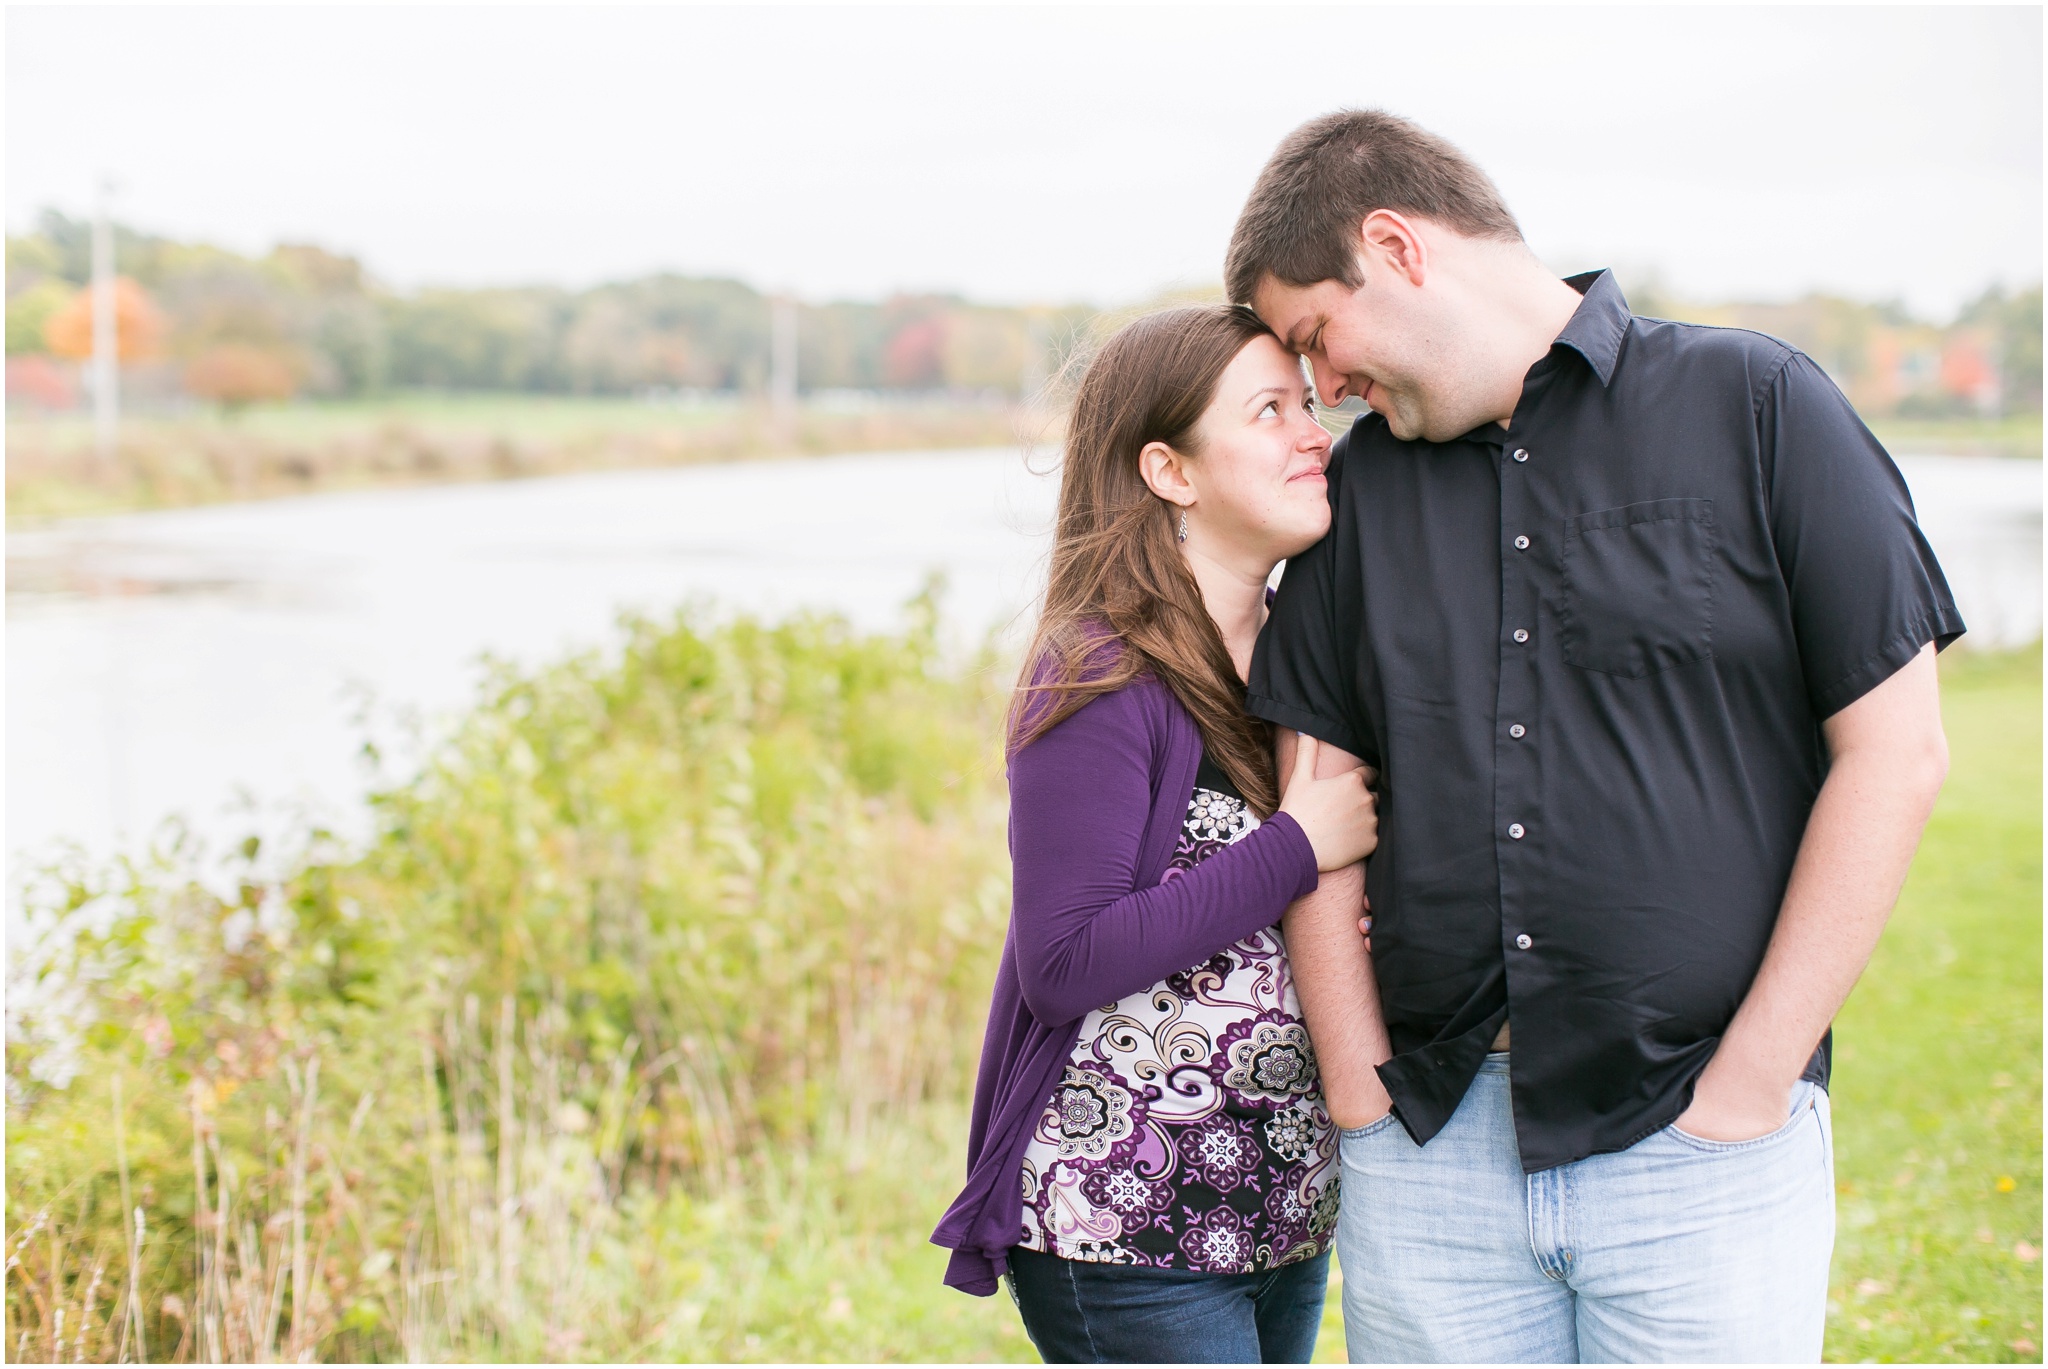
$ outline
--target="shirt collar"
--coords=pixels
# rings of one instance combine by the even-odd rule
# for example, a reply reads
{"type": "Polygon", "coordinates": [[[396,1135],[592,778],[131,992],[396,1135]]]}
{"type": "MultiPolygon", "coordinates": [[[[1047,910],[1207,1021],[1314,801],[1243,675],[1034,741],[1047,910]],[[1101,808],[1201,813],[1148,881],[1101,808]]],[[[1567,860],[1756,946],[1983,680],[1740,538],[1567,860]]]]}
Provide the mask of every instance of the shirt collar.
{"type": "Polygon", "coordinates": [[[1569,347],[1577,351],[1598,376],[1603,386],[1610,384],[1623,338],[1627,331],[1631,316],[1627,302],[1609,270],[1603,269],[1566,278],[1566,283],[1583,295],[1582,302],[1556,340],[1555,345],[1569,347]]]}
{"type": "MultiPolygon", "coordinates": [[[[1581,304],[1554,342],[1552,351],[1532,368],[1531,375],[1546,374],[1561,362],[1556,347],[1567,347],[1578,352],[1606,387],[1611,383],[1620,348],[1631,319],[1629,306],[1610,270],[1603,269],[1568,277],[1565,282],[1583,296],[1581,304]]],[[[1474,440],[1500,447],[1506,443],[1506,429],[1487,421],[1459,440],[1474,440]]]]}

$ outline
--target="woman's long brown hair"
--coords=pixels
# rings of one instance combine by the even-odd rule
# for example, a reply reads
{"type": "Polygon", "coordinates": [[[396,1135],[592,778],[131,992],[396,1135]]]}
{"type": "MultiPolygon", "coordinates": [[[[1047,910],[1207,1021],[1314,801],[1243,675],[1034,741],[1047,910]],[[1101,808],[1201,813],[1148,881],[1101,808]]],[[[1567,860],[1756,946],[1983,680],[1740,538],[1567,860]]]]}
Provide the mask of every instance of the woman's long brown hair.
{"type": "Polygon", "coordinates": [[[1219,306],[1174,308],[1142,317],[1119,330],[1090,362],[1080,383],[1066,439],[1055,535],[1043,610],[1008,717],[1011,755],[1091,701],[1149,672],[1166,684],[1193,717],[1210,755],[1258,814],[1270,815],[1279,804],[1269,728],[1245,712],[1243,685],[1176,539],[1177,508],[1153,493],[1139,473],[1139,452],[1154,440],[1198,459],[1197,425],[1229,363],[1254,339],[1273,334],[1249,309],[1219,306]]]}

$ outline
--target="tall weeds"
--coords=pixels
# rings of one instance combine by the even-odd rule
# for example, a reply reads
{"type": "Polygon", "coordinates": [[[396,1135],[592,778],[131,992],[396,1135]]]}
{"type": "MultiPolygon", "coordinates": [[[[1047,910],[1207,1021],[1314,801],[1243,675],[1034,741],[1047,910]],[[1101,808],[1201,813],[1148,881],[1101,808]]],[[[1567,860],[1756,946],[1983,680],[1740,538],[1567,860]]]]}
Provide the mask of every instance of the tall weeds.
{"type": "MultiPolygon", "coordinates": [[[[415,782],[376,797],[377,837],[361,851],[311,831],[288,853],[247,844],[229,859],[230,892],[192,844],[170,839],[146,861],[50,871],[30,893],[36,949],[14,966],[8,1016],[7,1349],[19,1359],[113,1360],[733,1358],[790,1345],[761,1301],[866,1176],[942,1208],[952,1169],[935,1174],[927,1117],[962,1098],[1007,909],[989,674],[941,666],[927,599],[900,635],[859,635],[837,620],[626,623],[624,649],[524,675],[502,670],[415,782]]],[[[827,1321],[847,1299],[804,1295],[827,1321]]]]}

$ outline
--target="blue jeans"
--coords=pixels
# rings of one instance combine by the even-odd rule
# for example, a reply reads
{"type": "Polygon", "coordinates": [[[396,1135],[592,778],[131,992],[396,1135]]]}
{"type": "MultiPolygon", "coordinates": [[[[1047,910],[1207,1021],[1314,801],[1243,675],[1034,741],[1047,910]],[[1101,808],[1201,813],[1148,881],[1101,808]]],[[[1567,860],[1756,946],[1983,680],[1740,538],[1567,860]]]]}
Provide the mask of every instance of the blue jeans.
{"type": "Polygon", "coordinates": [[[1806,1082],[1795,1087],[1786,1124],[1766,1137],[1731,1143],[1706,1141],[1668,1127],[1622,1152],[1599,1155],[1529,1176],[1520,1169],[1510,1104],[1507,1054],[1490,1056],[1452,1120],[1426,1147],[1417,1147],[1392,1117],[1342,1136],[1343,1194],[1338,1231],[1348,1349],[1354,1362],[1428,1361],[1530,1362],[1817,1361],[1821,1353],[1834,1224],[1832,1134],[1826,1091],[1806,1082]]]}
{"type": "Polygon", "coordinates": [[[1235,1275],[1155,1269],[1069,1260],[1021,1248],[1009,1252],[1010,1285],[1030,1337],[1046,1363],[1306,1363],[1311,1360],[1324,1307],[1329,1252],[1264,1273],[1235,1275]]]}

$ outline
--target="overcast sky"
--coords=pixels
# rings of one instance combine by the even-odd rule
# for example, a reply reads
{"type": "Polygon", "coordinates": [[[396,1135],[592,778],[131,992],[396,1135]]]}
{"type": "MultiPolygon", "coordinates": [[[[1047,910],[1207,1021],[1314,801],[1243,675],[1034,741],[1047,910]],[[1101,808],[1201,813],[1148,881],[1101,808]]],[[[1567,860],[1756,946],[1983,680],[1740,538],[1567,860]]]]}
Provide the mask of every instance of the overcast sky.
{"type": "Polygon", "coordinates": [[[1944,315],[1991,282],[2032,283],[2042,276],[2042,21],[2040,8],[911,8],[11,8],[6,11],[6,218],[19,231],[47,204],[82,213],[102,173],[118,182],[117,214],[142,229],[253,250],[308,239],[356,255],[392,284],[586,283],[656,270],[726,274],[820,299],[935,288],[987,299],[1130,301],[1163,287],[1215,281],[1232,219],[1265,155],[1300,120],[1341,105],[1388,107],[1452,137],[1494,174],[1539,253],[1561,271],[1615,263],[1697,299],[1781,298],[1819,287],[1944,315]]]}

